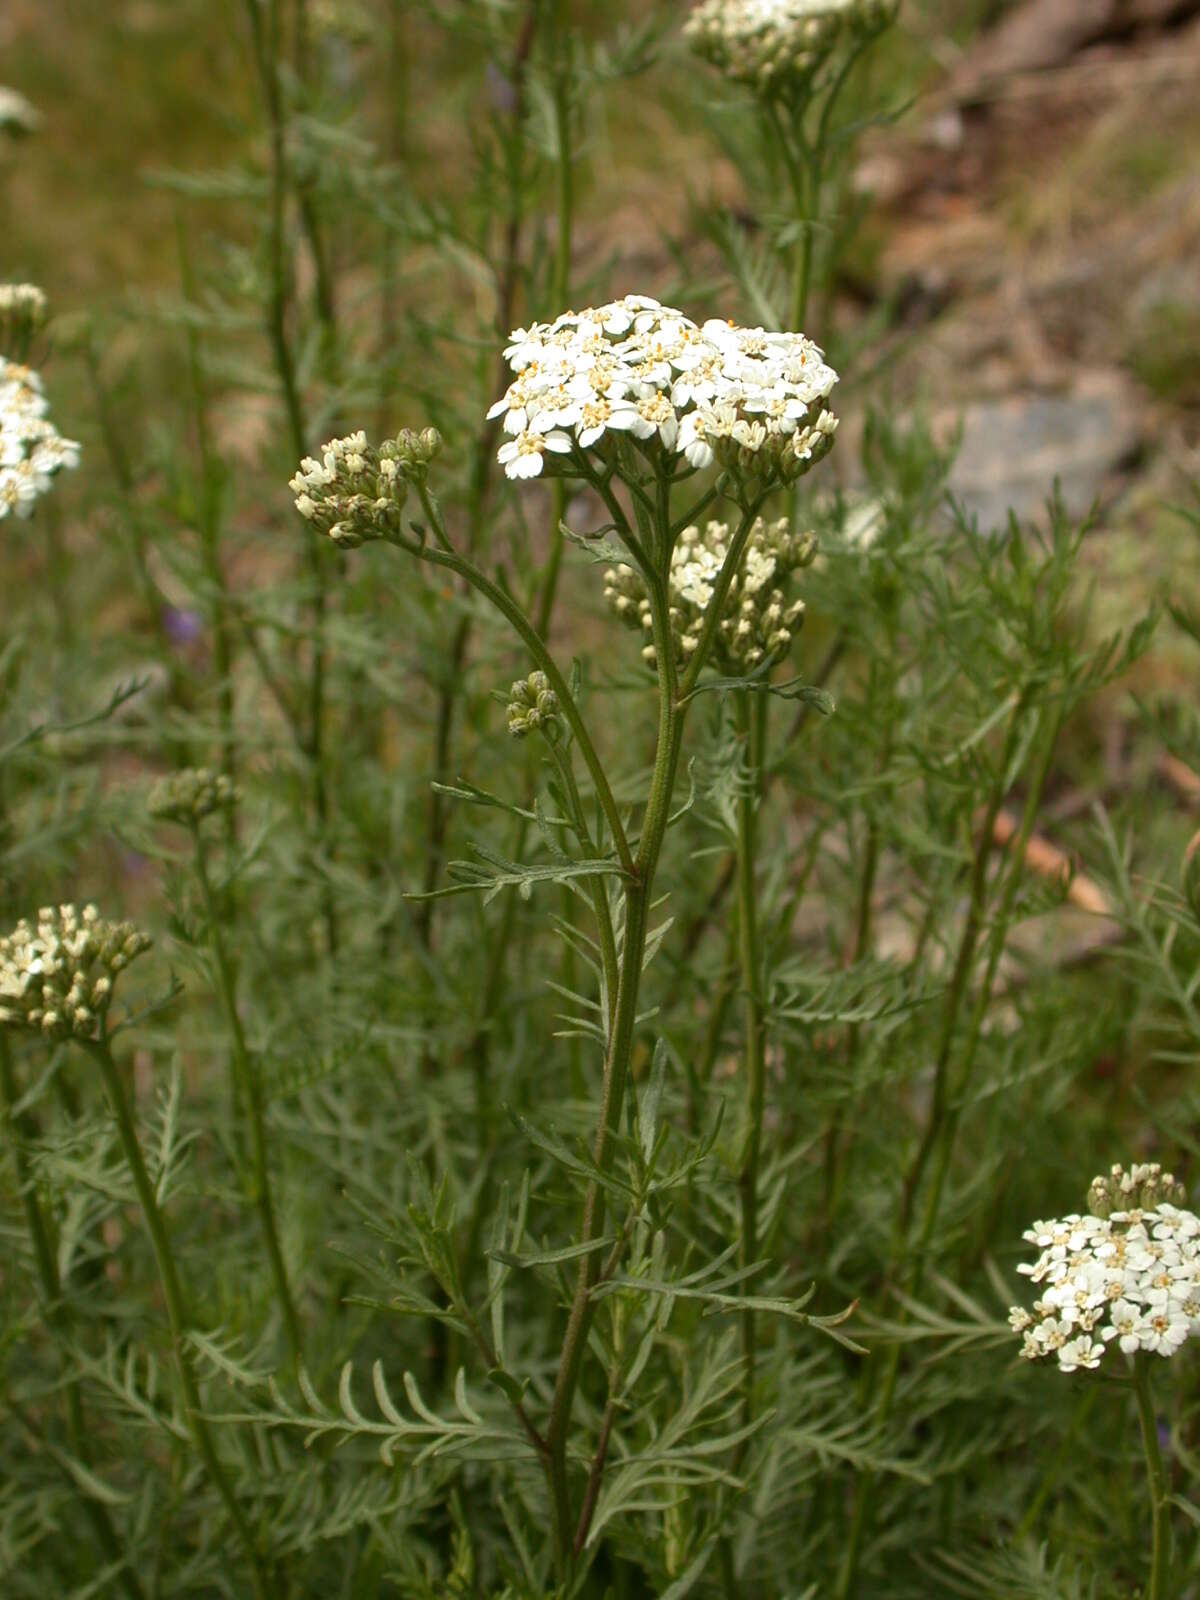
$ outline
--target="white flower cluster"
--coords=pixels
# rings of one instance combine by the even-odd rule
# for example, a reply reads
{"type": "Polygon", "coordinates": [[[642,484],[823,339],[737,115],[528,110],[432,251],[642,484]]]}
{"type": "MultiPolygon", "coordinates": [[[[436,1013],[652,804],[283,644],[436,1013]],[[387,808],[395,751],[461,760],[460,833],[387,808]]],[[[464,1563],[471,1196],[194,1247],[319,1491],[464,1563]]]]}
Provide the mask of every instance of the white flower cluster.
{"type": "Polygon", "coordinates": [[[187,768],[162,778],[152,788],[146,802],[151,816],[192,827],[220,809],[233,805],[237,798],[236,787],[227,775],[216,773],[206,768],[187,768]]]}
{"type": "Polygon", "coordinates": [[[1153,1207],[1116,1210],[1106,1217],[1072,1214],[1060,1220],[1034,1223],[1022,1236],[1041,1251],[1036,1261],[1017,1268],[1035,1284],[1045,1285],[1031,1312],[1014,1306],[1008,1322],[1023,1339],[1022,1357],[1033,1360],[1054,1355],[1062,1371],[1096,1368],[1114,1341],[1126,1355],[1148,1350],[1168,1358],[1200,1330],[1200,1217],[1163,1199],[1153,1207]]]}
{"type": "MultiPolygon", "coordinates": [[[[794,571],[812,561],[816,546],[812,534],[794,535],[787,517],[768,524],[760,516],[752,528],[740,569],[729,586],[713,646],[715,660],[730,673],[741,674],[771,656],[783,656],[804,616],[804,601],[787,598],[788,579],[794,571]]],[[[678,662],[683,666],[698,647],[704,620],[729,549],[730,527],[712,520],[703,531],[693,525],[683,531],[672,554],[669,579],[671,628],[678,662]]],[[[653,623],[643,580],[633,567],[622,564],[605,572],[605,598],[622,620],[649,635],[653,623]]],[[[644,646],[643,657],[652,665],[657,657],[653,643],[644,646]]]]}
{"type": "Polygon", "coordinates": [[[37,1030],[50,1038],[98,1036],[113,996],[115,981],[120,971],[150,946],[150,939],[128,922],[111,922],[101,919],[94,905],[79,911],[72,905],[40,909],[36,928],[23,919],[11,934],[0,939],[0,1026],[37,1030]]]}
{"type": "Polygon", "coordinates": [[[770,481],[792,482],[831,448],[838,418],[824,405],[838,379],[819,348],[801,334],[745,328],[713,318],[700,327],[681,313],[641,294],[515,331],[504,354],[515,376],[504,396],[488,411],[489,418],[502,417],[507,439],[497,453],[509,479],[539,476],[548,460],[584,450],[610,451],[617,436],[630,439],[646,452],[666,451],[699,470],[714,463],[770,481]]]}
{"type": "Polygon", "coordinates": [[[804,88],[844,35],[874,34],[895,17],[895,0],[702,0],[685,23],[684,33],[695,52],[727,76],[770,95],[804,88]]]}
{"type": "Polygon", "coordinates": [[[40,288],[30,284],[0,284],[0,355],[24,361],[32,339],[45,325],[48,307],[45,295],[40,288]]]}
{"type": "Polygon", "coordinates": [[[443,444],[440,433],[429,427],[418,434],[406,429],[377,448],[369,444],[363,430],[326,443],[320,460],[305,458],[290,483],[298,513],[341,548],[350,549],[372,539],[391,539],[402,531],[401,517],[410,480],[422,478],[443,444]]]}
{"type": "Polygon", "coordinates": [[[59,470],[79,464],[79,444],[61,437],[45,415],[48,408],[37,373],[0,355],[0,521],[9,514],[28,516],[37,498],[46,491],[59,470]]]}
{"type": "Polygon", "coordinates": [[[18,136],[34,133],[41,124],[41,116],[25,96],[8,87],[0,86],[0,133],[18,136]]]}

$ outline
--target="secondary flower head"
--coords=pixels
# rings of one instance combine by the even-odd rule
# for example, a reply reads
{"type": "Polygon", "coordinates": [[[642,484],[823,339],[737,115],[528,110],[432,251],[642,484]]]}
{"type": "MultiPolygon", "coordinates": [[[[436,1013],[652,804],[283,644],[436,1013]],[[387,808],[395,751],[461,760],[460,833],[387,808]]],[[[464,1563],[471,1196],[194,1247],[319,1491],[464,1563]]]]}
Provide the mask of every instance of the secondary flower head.
{"type": "Polygon", "coordinates": [[[81,911],[70,905],[40,909],[36,926],[23,919],[12,933],[0,940],[0,1026],[35,1030],[50,1038],[75,1037],[94,1038],[100,1036],[119,972],[150,946],[151,940],[130,923],[105,921],[90,904],[81,911]]]}
{"type": "Polygon", "coordinates": [[[747,84],[768,97],[802,91],[842,39],[874,34],[892,20],[896,10],[895,0],[701,0],[685,24],[684,33],[695,52],[728,77],[747,84]]]}
{"type": "Polygon", "coordinates": [[[401,530],[401,515],[408,489],[406,462],[407,436],[386,442],[377,449],[368,443],[365,433],[360,431],[325,444],[320,461],[306,457],[290,483],[298,512],[341,548],[353,548],[368,540],[384,538],[401,530]]]}
{"type": "Polygon", "coordinates": [[[1017,1269],[1041,1288],[1031,1312],[1016,1306],[1009,1313],[1010,1326],[1023,1338],[1022,1356],[1033,1361],[1054,1354],[1062,1371],[1095,1368],[1114,1343],[1126,1355],[1148,1350],[1169,1357],[1200,1330],[1200,1217],[1162,1197],[1151,1207],[1132,1206],[1105,1216],[1071,1214],[1060,1220],[1036,1222],[1022,1236],[1040,1251],[1036,1260],[1017,1269]]]}
{"type": "Polygon", "coordinates": [[[508,710],[508,731],[515,737],[522,737],[540,726],[550,733],[556,723],[558,702],[545,673],[536,670],[528,678],[515,681],[511,686],[508,710]]]}
{"type": "Polygon", "coordinates": [[[62,438],[46,416],[48,408],[37,373],[0,355],[0,520],[11,513],[21,517],[29,515],[37,498],[49,488],[52,480],[61,469],[78,465],[79,444],[62,438]]]}
{"type": "MultiPolygon", "coordinates": [[[[811,533],[793,534],[787,517],[767,524],[760,516],[753,525],[740,570],[729,585],[714,642],[714,658],[729,673],[740,674],[770,658],[785,655],[804,618],[804,603],[790,594],[792,574],[812,561],[816,545],[811,533]]],[[[728,552],[731,530],[726,523],[710,521],[702,532],[696,525],[685,529],[672,553],[669,586],[669,615],[678,664],[684,665],[697,648],[708,607],[728,552]]],[[[642,579],[633,567],[623,564],[605,572],[605,597],[622,620],[649,635],[652,626],[650,606],[642,579]]],[[[646,644],[642,654],[652,665],[656,657],[653,644],[646,644]]]]}
{"type": "Polygon", "coordinates": [[[22,361],[27,355],[33,339],[45,325],[47,314],[47,299],[40,289],[30,284],[0,284],[0,355],[22,361]]]}
{"type": "Polygon", "coordinates": [[[510,479],[535,477],[547,467],[588,450],[607,458],[623,438],[648,455],[682,456],[696,470],[716,463],[739,474],[756,478],[762,487],[793,481],[829,452],[838,420],[825,404],[838,378],[818,347],[801,334],[740,327],[714,318],[699,326],[679,312],[643,295],[630,295],[618,301],[515,331],[504,354],[514,376],[504,396],[491,407],[488,418],[502,418],[506,438],[497,455],[510,479]]]}
{"type": "Polygon", "coordinates": [[[193,827],[218,810],[236,803],[236,787],[229,777],[204,768],[188,768],[167,776],[155,783],[148,797],[147,806],[151,816],[193,827]]]}

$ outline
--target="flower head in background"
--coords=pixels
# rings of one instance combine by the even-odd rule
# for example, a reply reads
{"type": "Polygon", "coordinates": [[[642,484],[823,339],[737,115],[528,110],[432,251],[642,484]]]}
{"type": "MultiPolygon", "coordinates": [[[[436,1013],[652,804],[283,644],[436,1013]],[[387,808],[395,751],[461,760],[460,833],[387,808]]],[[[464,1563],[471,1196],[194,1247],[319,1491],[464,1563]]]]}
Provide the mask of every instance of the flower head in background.
{"type": "Polygon", "coordinates": [[[844,38],[867,37],[881,30],[895,17],[895,0],[701,0],[685,23],[684,33],[694,51],[726,76],[748,85],[767,97],[805,91],[817,70],[844,38]]]}
{"type": "Polygon", "coordinates": [[[36,132],[42,123],[41,115],[24,95],[11,88],[0,86],[0,133],[14,137],[22,137],[36,132]]]}
{"type": "Polygon", "coordinates": [[[38,497],[49,489],[52,480],[61,469],[78,465],[79,444],[61,437],[46,416],[48,408],[37,373],[0,355],[0,520],[11,513],[21,517],[29,515],[38,497]]]}
{"type": "Polygon", "coordinates": [[[323,448],[322,459],[305,458],[290,483],[298,513],[341,548],[352,549],[369,540],[390,539],[401,532],[401,517],[410,482],[423,482],[429,466],[443,446],[437,429],[427,428],[419,432],[407,429],[378,447],[371,445],[362,431],[328,442],[323,448]]]}
{"type": "Polygon", "coordinates": [[[46,297],[40,289],[30,284],[0,284],[0,355],[16,361],[25,361],[34,338],[45,325],[48,310],[46,297]]]}
{"type": "Polygon", "coordinates": [[[1023,1339],[1022,1355],[1030,1361],[1054,1355],[1062,1371],[1095,1368],[1114,1345],[1126,1354],[1148,1351],[1169,1357],[1200,1330],[1200,1218],[1166,1198],[1168,1191],[1182,1199],[1182,1189],[1156,1167],[1135,1167],[1128,1175],[1118,1166],[1110,1176],[1095,1180],[1089,1193],[1098,1197],[1103,1215],[1069,1215],[1060,1220],[1037,1222],[1022,1236],[1041,1251],[1036,1260],[1017,1269],[1041,1289],[1031,1311],[1016,1306],[1010,1311],[1009,1324],[1023,1339]],[[1108,1210],[1108,1203],[1115,1193],[1130,1199],[1157,1196],[1154,1204],[1108,1210]]]}
{"type": "MultiPolygon", "coordinates": [[[[714,659],[728,672],[739,675],[787,652],[804,618],[804,602],[789,595],[792,573],[813,561],[815,542],[811,534],[793,534],[787,517],[767,524],[760,516],[752,528],[741,567],[729,586],[714,643],[714,659]]],[[[685,529],[671,555],[669,613],[678,664],[684,665],[698,646],[709,603],[728,552],[731,531],[726,523],[710,521],[703,531],[694,526],[685,529]]],[[[640,574],[624,563],[605,572],[605,597],[622,620],[648,634],[651,628],[650,606],[640,574]]],[[[653,665],[655,647],[648,643],[642,654],[653,665]]]]}
{"type": "Polygon", "coordinates": [[[151,788],[147,801],[147,807],[152,817],[193,827],[215,812],[235,804],[237,799],[236,787],[229,777],[206,768],[188,768],[162,778],[151,788]]]}
{"type": "Polygon", "coordinates": [[[0,939],[0,1026],[33,1030],[51,1038],[101,1036],[118,974],[150,946],[151,940],[131,923],[105,921],[90,904],[81,911],[70,905],[40,909],[36,926],[23,919],[11,934],[0,939]]]}
{"type": "Polygon", "coordinates": [[[588,450],[606,459],[623,438],[644,452],[684,458],[696,470],[715,463],[766,486],[794,481],[830,450],[838,419],[825,404],[838,378],[818,347],[801,334],[740,327],[714,318],[700,327],[681,313],[646,296],[630,295],[618,301],[515,331],[504,354],[514,377],[504,396],[488,411],[489,419],[502,418],[506,437],[497,455],[509,479],[536,477],[557,460],[588,450]]]}

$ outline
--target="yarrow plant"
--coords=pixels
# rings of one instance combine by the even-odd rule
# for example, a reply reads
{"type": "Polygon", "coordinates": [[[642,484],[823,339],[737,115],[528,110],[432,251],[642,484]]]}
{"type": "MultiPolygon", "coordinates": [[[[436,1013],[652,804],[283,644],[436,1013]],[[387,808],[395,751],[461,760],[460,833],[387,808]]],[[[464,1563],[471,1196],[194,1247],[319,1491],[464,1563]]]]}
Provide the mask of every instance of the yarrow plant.
{"type": "Polygon", "coordinates": [[[497,454],[509,478],[533,478],[559,457],[558,471],[571,470],[560,459],[585,449],[609,460],[623,435],[643,449],[680,457],[694,470],[718,464],[769,482],[790,483],[823,457],[831,447],[838,419],[825,403],[838,379],[819,348],[801,334],[769,332],[711,318],[699,327],[687,317],[649,297],[633,294],[598,308],[564,313],[553,322],[516,330],[504,355],[516,378],[489,412],[510,436],[497,454]]]}
{"type": "MultiPolygon", "coordinates": [[[[817,546],[812,533],[794,534],[786,517],[768,524],[760,517],[752,527],[742,570],[731,583],[713,646],[714,658],[728,672],[743,672],[785,655],[804,617],[805,601],[788,595],[794,573],[812,561],[817,546]]],[[[684,529],[672,554],[670,573],[670,621],[678,665],[684,665],[696,649],[714,588],[728,553],[729,523],[710,521],[703,530],[694,525],[684,529]]],[[[621,620],[649,635],[654,623],[644,583],[634,568],[624,563],[606,571],[604,596],[621,620]]],[[[646,644],[643,657],[652,666],[657,658],[654,644],[646,644]]]]}
{"type": "Polygon", "coordinates": [[[118,974],[150,946],[150,939],[130,923],[105,921],[91,904],[79,911],[72,905],[40,909],[36,924],[22,920],[10,934],[0,940],[0,1026],[33,1030],[52,1040],[69,1036],[86,1039],[99,1037],[103,1032],[118,974]]]}
{"type": "Polygon", "coordinates": [[[894,0],[705,0],[692,11],[683,31],[693,49],[719,71],[765,95],[784,97],[807,93],[814,74],[843,40],[875,34],[894,18],[894,0]]]}
{"type": "MultiPolygon", "coordinates": [[[[812,557],[811,539],[794,540],[783,525],[764,526],[759,511],[768,495],[794,482],[830,450],[838,421],[825,404],[838,378],[818,348],[800,334],[778,334],[713,320],[701,326],[650,297],[631,293],[618,301],[515,331],[504,353],[515,379],[489,412],[509,436],[496,457],[511,479],[537,477],[550,464],[556,474],[580,477],[602,501],[643,585],[661,706],[654,764],[639,833],[631,837],[572,688],[528,615],[508,590],[456,550],[426,477],[439,435],[401,435],[427,443],[415,451],[388,444],[373,452],[361,433],[327,446],[322,463],[307,460],[292,484],[300,511],[342,546],[380,538],[459,575],[500,611],[535,658],[536,672],[512,686],[509,730],[553,733],[570,825],[591,862],[563,870],[591,879],[591,902],[605,974],[604,1077],[579,1245],[580,1267],[559,1361],[542,1456],[552,1510],[554,1559],[561,1579],[569,1578],[595,1512],[594,1490],[577,1506],[568,1465],[576,1396],[594,1318],[609,1169],[614,1159],[634,1040],[656,871],[669,821],[688,705],[704,667],[719,654],[749,666],[756,650],[781,651],[800,612],[776,598],[775,579],[812,557]],[[611,857],[601,857],[571,765],[575,751],[583,758],[612,845],[611,857]],[[693,513],[722,494],[739,507],[740,522],[699,535],[693,513]],[[676,484],[715,464],[718,481],[678,517],[670,503],[676,484]],[[407,482],[420,498],[425,523],[404,532],[400,516],[407,482]],[[617,876],[623,899],[623,923],[615,919],[599,877],[617,876]],[[381,461],[396,462],[383,493],[376,478],[381,461]]],[[[761,1059],[751,1066],[743,1184],[744,1270],[753,1267],[764,1081],[761,1059]]],[[[753,1413],[754,1311],[744,1316],[745,1414],[753,1413]]],[[[600,1439],[595,1474],[602,1470],[606,1439],[600,1439]]],[[[522,1426],[540,1438],[522,1408],[522,1426]]]]}
{"type": "Polygon", "coordinates": [[[47,417],[48,407],[37,372],[0,355],[0,520],[12,513],[20,517],[29,516],[37,499],[48,490],[59,471],[78,466],[80,445],[61,436],[47,417]]]}
{"type": "MultiPolygon", "coordinates": [[[[141,929],[60,907],[14,932],[0,961],[0,1591],[16,1600],[80,1594],[584,1600],[597,1595],[924,1600],[1126,1594],[1142,1530],[1100,1397],[1190,1379],[1178,1345],[1195,1237],[1182,1194],[1155,1169],[1110,1175],[1029,1253],[1051,1255],[1026,1312],[1044,1380],[990,1303],[998,1244],[1038,1213],[1037,1174],[1124,1128],[1194,1126],[1186,1072],[1133,1073],[1152,1051],[1179,1063],[1194,1031],[1195,927],[1135,838],[1132,881],[1154,895],[1154,935],[1060,964],[1062,876],[1042,876],[1046,833],[1108,894],[1069,796],[1095,792],[1096,731],[1078,709],[1134,655],[1087,632],[1073,571],[1074,522],[993,534],[944,515],[949,458],[907,410],[866,410],[849,492],[803,476],[835,441],[843,370],[867,396],[894,299],[879,291],[854,152],[860,129],[884,130],[924,52],[854,72],[890,4],[701,5],[688,32],[722,35],[708,56],[667,45],[655,141],[682,107],[692,155],[705,121],[743,182],[688,196],[689,249],[652,270],[679,290],[618,296],[575,216],[589,201],[596,129],[644,119],[648,68],[689,7],[569,7],[561,0],[414,7],[243,0],[246,64],[219,99],[258,93],[262,118],[226,173],[176,176],[181,296],[56,319],[50,343],[88,417],[88,471],[53,491],[38,541],[8,540],[20,614],[0,648],[0,932],[74,882],[137,905],[188,985],[135,1001],[141,929]],[[1087,1263],[1110,1274],[1115,1251],[1126,1265],[1118,1297],[1089,1305],[1087,1263]],[[1160,1246],[1179,1250],[1166,1284],[1141,1261],[1160,1246]],[[1109,978],[1128,950],[1142,965],[1124,993],[1109,978]],[[229,248],[212,248],[212,224],[239,207],[229,248]],[[462,107],[470,139],[431,133],[462,107]],[[186,197],[209,195],[194,232],[186,197]]],[[[40,368],[44,297],[17,283],[0,293],[0,352],[13,372],[40,368]]],[[[37,145],[13,201],[15,261],[44,260],[37,145]]]]}
{"type": "Polygon", "coordinates": [[[1184,1187],[1156,1163],[1143,1163],[1126,1170],[1118,1163],[1089,1187],[1089,1213],[1036,1222],[1022,1236],[1041,1251],[1036,1260],[1016,1269],[1036,1285],[1045,1285],[1031,1312],[1020,1306],[1010,1309],[1009,1324],[1022,1338],[1021,1356],[1032,1361],[1054,1356],[1061,1372],[1095,1371],[1109,1351],[1119,1349],[1133,1364],[1154,1512],[1154,1543],[1148,1600],[1159,1600],[1166,1593],[1169,1540],[1163,1467],[1145,1357],[1171,1358],[1200,1331],[1200,1217],[1183,1207],[1184,1187]]]}

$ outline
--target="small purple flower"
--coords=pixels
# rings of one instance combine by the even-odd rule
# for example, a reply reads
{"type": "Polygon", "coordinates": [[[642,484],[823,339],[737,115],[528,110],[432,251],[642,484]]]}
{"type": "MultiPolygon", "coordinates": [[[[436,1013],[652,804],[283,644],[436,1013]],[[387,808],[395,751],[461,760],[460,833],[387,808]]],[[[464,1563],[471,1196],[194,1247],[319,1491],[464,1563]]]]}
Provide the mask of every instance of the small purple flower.
{"type": "Polygon", "coordinates": [[[485,74],[488,96],[494,109],[500,114],[512,116],[515,112],[518,104],[518,97],[516,88],[510,79],[493,63],[488,63],[485,74]]]}
{"type": "Polygon", "coordinates": [[[204,634],[203,620],[198,612],[178,608],[168,605],[163,608],[163,628],[170,642],[179,647],[185,647],[201,640],[204,634]]]}

